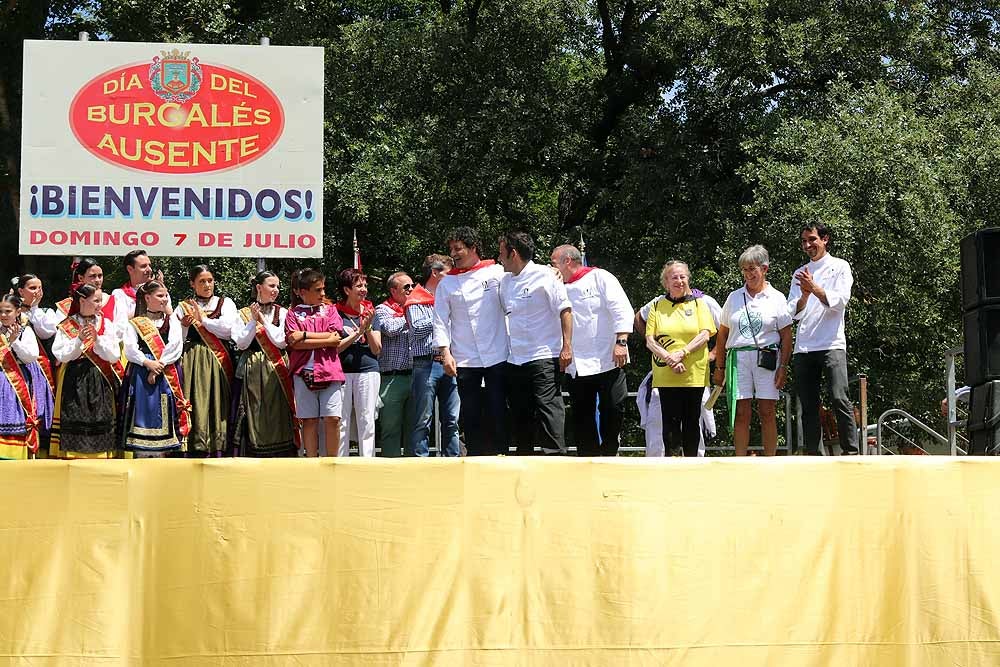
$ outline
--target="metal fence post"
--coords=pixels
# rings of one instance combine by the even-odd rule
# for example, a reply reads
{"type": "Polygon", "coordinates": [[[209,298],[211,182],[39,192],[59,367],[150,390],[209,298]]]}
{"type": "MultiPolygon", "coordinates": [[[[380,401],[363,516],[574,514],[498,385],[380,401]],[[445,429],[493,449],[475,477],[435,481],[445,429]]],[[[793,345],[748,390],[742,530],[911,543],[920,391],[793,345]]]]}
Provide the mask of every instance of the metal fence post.
{"type": "Polygon", "coordinates": [[[957,456],[957,429],[955,423],[957,419],[955,365],[955,348],[946,351],[946,382],[947,394],[946,398],[947,404],[947,438],[951,456],[957,456]]]}
{"type": "Polygon", "coordinates": [[[869,455],[867,428],[868,422],[867,405],[868,395],[867,397],[868,383],[867,376],[863,374],[859,376],[860,410],[861,430],[860,432],[859,453],[865,455],[869,455]]]}

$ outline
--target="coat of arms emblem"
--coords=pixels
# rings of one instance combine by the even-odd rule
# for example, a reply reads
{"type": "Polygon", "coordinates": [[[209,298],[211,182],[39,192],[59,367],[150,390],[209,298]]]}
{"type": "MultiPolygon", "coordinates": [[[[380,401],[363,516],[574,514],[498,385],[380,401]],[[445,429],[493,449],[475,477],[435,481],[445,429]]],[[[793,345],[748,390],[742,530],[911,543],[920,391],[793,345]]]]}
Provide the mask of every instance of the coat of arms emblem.
{"type": "Polygon", "coordinates": [[[161,56],[155,56],[149,70],[149,79],[150,85],[155,94],[164,100],[179,103],[184,103],[193,97],[200,90],[202,79],[202,71],[198,58],[189,58],[190,51],[183,52],[177,49],[169,51],[161,51],[161,56]]]}

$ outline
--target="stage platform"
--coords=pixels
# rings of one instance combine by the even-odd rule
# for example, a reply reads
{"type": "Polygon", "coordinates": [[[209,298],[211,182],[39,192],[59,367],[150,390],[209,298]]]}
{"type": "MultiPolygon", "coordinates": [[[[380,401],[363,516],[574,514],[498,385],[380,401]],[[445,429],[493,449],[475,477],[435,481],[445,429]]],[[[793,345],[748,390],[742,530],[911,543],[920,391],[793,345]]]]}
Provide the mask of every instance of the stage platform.
{"type": "Polygon", "coordinates": [[[919,456],[839,459],[620,459],[498,458],[435,460],[157,460],[86,462],[0,462],[0,664],[21,666],[144,665],[194,666],[459,665],[674,665],[715,667],[1000,665],[1000,477],[1000,460],[919,456]]]}

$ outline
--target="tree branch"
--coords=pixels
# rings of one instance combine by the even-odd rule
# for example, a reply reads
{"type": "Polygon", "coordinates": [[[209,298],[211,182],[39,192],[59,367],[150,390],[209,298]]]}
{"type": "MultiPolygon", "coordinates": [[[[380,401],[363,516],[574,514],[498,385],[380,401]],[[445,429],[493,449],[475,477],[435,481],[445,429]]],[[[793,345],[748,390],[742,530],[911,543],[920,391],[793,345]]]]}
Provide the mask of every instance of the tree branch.
{"type": "Polygon", "coordinates": [[[467,12],[467,33],[466,38],[469,43],[475,42],[478,30],[478,18],[483,0],[473,0],[468,3],[467,12]]]}
{"type": "Polygon", "coordinates": [[[606,69],[609,72],[618,68],[616,64],[618,60],[618,43],[614,25],[607,0],[598,0],[597,4],[601,21],[601,39],[606,69]]]}

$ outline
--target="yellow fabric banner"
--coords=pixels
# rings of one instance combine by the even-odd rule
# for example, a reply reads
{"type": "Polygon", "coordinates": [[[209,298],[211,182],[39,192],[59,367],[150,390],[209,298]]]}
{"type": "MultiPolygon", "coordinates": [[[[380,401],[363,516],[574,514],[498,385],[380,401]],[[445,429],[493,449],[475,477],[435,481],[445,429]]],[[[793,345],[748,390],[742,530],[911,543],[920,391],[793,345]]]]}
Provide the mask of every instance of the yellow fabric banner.
{"type": "Polygon", "coordinates": [[[650,665],[719,666],[1000,665],[1000,576],[994,573],[1000,551],[1000,460],[921,457],[791,459],[590,460],[527,458],[427,460],[248,460],[23,461],[0,464],[0,664],[25,666],[130,665],[288,666],[351,665],[650,665]]]}

